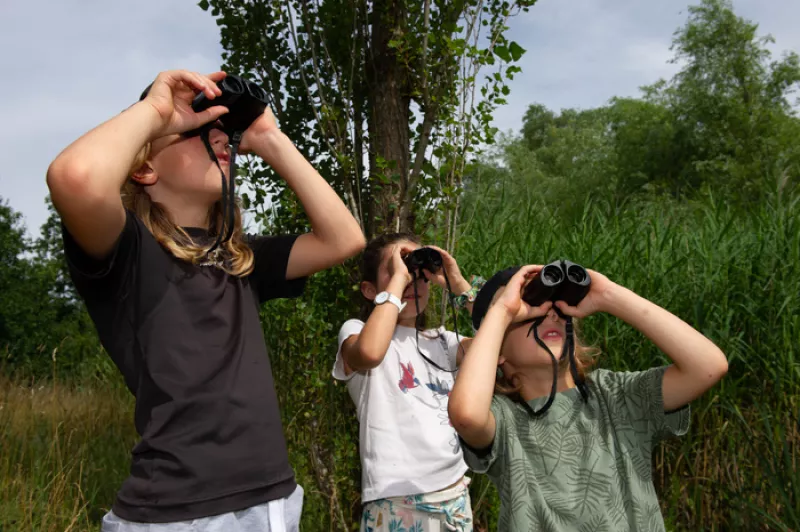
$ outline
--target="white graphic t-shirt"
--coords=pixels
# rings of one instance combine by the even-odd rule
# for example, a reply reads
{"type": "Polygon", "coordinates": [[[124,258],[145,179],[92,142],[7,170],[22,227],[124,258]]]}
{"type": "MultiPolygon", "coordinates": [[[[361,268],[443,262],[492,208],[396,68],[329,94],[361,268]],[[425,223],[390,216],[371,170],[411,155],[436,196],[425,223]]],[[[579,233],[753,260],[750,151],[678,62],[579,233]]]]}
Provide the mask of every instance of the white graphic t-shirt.
{"type": "MultiPolygon", "coordinates": [[[[447,409],[449,397],[456,374],[438,369],[423,358],[417,351],[416,329],[397,325],[384,359],[379,366],[365,372],[354,372],[346,377],[340,348],[346,339],[361,332],[365,322],[349,319],[340,329],[338,341],[339,349],[333,371],[334,378],[347,382],[348,391],[356,406],[360,427],[359,434],[362,471],[362,503],[383,498],[421,494],[441,490],[458,481],[467,471],[457,435],[449,420],[447,409]]],[[[442,329],[419,332],[419,350],[444,369],[455,369],[458,344],[455,333],[442,329]]]]}

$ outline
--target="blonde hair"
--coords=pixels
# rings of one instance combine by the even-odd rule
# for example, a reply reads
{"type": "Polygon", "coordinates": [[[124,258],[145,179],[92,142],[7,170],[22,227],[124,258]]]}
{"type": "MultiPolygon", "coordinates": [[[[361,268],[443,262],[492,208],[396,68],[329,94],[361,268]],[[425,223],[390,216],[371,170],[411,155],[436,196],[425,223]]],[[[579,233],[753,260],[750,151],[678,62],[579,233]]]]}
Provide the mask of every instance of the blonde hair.
{"type": "MultiPolygon", "coordinates": [[[[584,345],[581,341],[579,335],[579,321],[573,318],[573,331],[575,343],[575,359],[577,372],[581,380],[585,380],[588,370],[594,363],[595,358],[600,354],[599,348],[584,345]]],[[[495,383],[495,393],[501,395],[506,395],[516,401],[523,401],[520,394],[521,386],[513,374],[510,378],[503,371],[502,375],[497,373],[495,383]]],[[[565,356],[559,360],[559,373],[567,368],[569,364],[569,358],[565,356]]]]}
{"type": "MultiPolygon", "coordinates": [[[[185,231],[175,223],[165,208],[151,199],[144,186],[130,178],[122,185],[121,194],[124,207],[134,213],[162,246],[178,259],[194,264],[200,263],[206,257],[207,248],[196,245],[185,231]]],[[[240,277],[250,274],[253,270],[254,258],[251,248],[244,240],[241,211],[237,200],[234,212],[235,216],[234,230],[230,240],[221,244],[218,248],[227,259],[219,266],[229,274],[240,277]]],[[[208,213],[211,233],[221,230],[223,219],[223,208],[221,199],[211,206],[208,213]]],[[[148,142],[137,155],[129,172],[129,176],[142,167],[150,157],[151,146],[148,142]]]]}

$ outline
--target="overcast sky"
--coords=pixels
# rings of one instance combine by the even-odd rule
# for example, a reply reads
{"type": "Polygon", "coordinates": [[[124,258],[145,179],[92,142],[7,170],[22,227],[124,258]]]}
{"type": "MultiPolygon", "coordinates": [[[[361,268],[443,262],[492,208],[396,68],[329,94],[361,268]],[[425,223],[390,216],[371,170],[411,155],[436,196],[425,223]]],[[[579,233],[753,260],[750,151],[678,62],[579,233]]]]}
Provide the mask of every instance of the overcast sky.
{"type": "MultiPolygon", "coordinates": [[[[23,214],[30,234],[35,236],[46,218],[46,169],[57,153],[78,136],[127,107],[160,70],[180,68],[206,72],[217,70],[221,62],[218,28],[210,14],[201,10],[194,0],[0,0],[0,118],[0,196],[23,214]]],[[[538,102],[556,110],[569,107],[588,108],[605,104],[612,96],[636,96],[639,87],[674,74],[675,66],[668,63],[673,32],[685,22],[688,2],[681,0],[658,2],[639,0],[541,0],[528,13],[511,21],[510,37],[527,50],[522,60],[523,72],[512,82],[509,104],[496,112],[494,125],[504,131],[520,129],[522,115],[530,103],[538,102]]],[[[733,0],[736,13],[759,23],[761,34],[771,33],[776,39],[773,51],[800,50],[800,3],[796,0],[733,0]]]]}

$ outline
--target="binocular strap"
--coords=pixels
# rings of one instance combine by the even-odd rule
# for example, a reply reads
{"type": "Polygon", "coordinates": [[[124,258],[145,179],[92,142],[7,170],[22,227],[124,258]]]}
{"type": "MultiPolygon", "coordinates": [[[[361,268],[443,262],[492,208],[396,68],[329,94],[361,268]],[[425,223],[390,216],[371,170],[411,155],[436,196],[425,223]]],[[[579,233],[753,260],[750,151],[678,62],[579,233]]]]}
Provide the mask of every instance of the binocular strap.
{"type": "MultiPolygon", "coordinates": [[[[553,380],[550,394],[546,403],[537,411],[533,410],[525,400],[522,404],[528,409],[533,417],[538,417],[546,413],[552,404],[557,393],[558,369],[558,362],[552,352],[542,340],[538,336],[538,327],[544,320],[544,316],[534,320],[529,330],[528,335],[532,333],[537,344],[545,350],[551,358],[553,370],[553,380]]],[[[561,358],[566,352],[569,360],[570,368],[573,379],[583,398],[584,402],[588,401],[588,389],[583,379],[579,376],[574,356],[574,331],[571,317],[565,316],[566,328],[566,337],[562,349],[561,358]]]]}
{"type": "MultiPolygon", "coordinates": [[[[440,370],[450,373],[454,373],[458,370],[457,363],[455,368],[449,370],[442,367],[423,354],[419,347],[419,328],[415,326],[416,332],[416,344],[418,353],[422,356],[424,360],[440,370]]],[[[412,279],[412,283],[414,288],[416,311],[418,317],[420,313],[418,298],[418,292],[416,283],[417,279],[417,270],[411,271],[412,279]]],[[[459,349],[463,351],[458,331],[456,311],[453,301],[448,297],[450,300],[451,308],[453,312],[454,328],[459,349]]],[[[445,269],[442,266],[442,271],[444,276],[448,292],[451,292],[451,288],[447,274],[445,269]]],[[[424,274],[420,271],[422,278],[428,281],[424,274]]]]}
{"type": "Polygon", "coordinates": [[[209,138],[209,129],[205,129],[200,135],[211,159],[217,166],[220,172],[222,181],[222,223],[217,232],[217,237],[214,243],[205,254],[209,257],[222,243],[230,240],[234,231],[235,219],[235,188],[236,166],[236,157],[242,134],[241,132],[233,132],[232,141],[229,172],[230,170],[230,187],[228,187],[228,181],[212,147],[209,138]]]}

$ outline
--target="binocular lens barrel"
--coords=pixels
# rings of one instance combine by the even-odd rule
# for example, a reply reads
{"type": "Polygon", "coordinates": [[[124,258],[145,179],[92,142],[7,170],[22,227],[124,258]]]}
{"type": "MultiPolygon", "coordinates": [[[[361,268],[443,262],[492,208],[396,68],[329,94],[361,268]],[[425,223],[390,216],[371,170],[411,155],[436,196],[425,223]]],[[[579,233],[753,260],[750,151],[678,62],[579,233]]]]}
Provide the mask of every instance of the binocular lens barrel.
{"type": "Polygon", "coordinates": [[[229,92],[235,94],[241,94],[244,92],[244,88],[239,80],[235,77],[227,77],[220,82],[220,87],[223,92],[229,92]]]}
{"type": "Polygon", "coordinates": [[[564,275],[562,269],[558,266],[551,264],[546,266],[541,270],[540,275],[542,279],[542,283],[548,286],[554,286],[560,283],[564,280],[564,275]]]}
{"type": "Polygon", "coordinates": [[[588,274],[584,268],[575,264],[571,264],[567,269],[567,276],[572,282],[580,284],[584,283],[588,277],[588,274]]]}
{"type": "Polygon", "coordinates": [[[252,81],[248,81],[247,86],[248,91],[252,96],[261,101],[266,103],[268,99],[268,95],[264,89],[252,81]]]}

